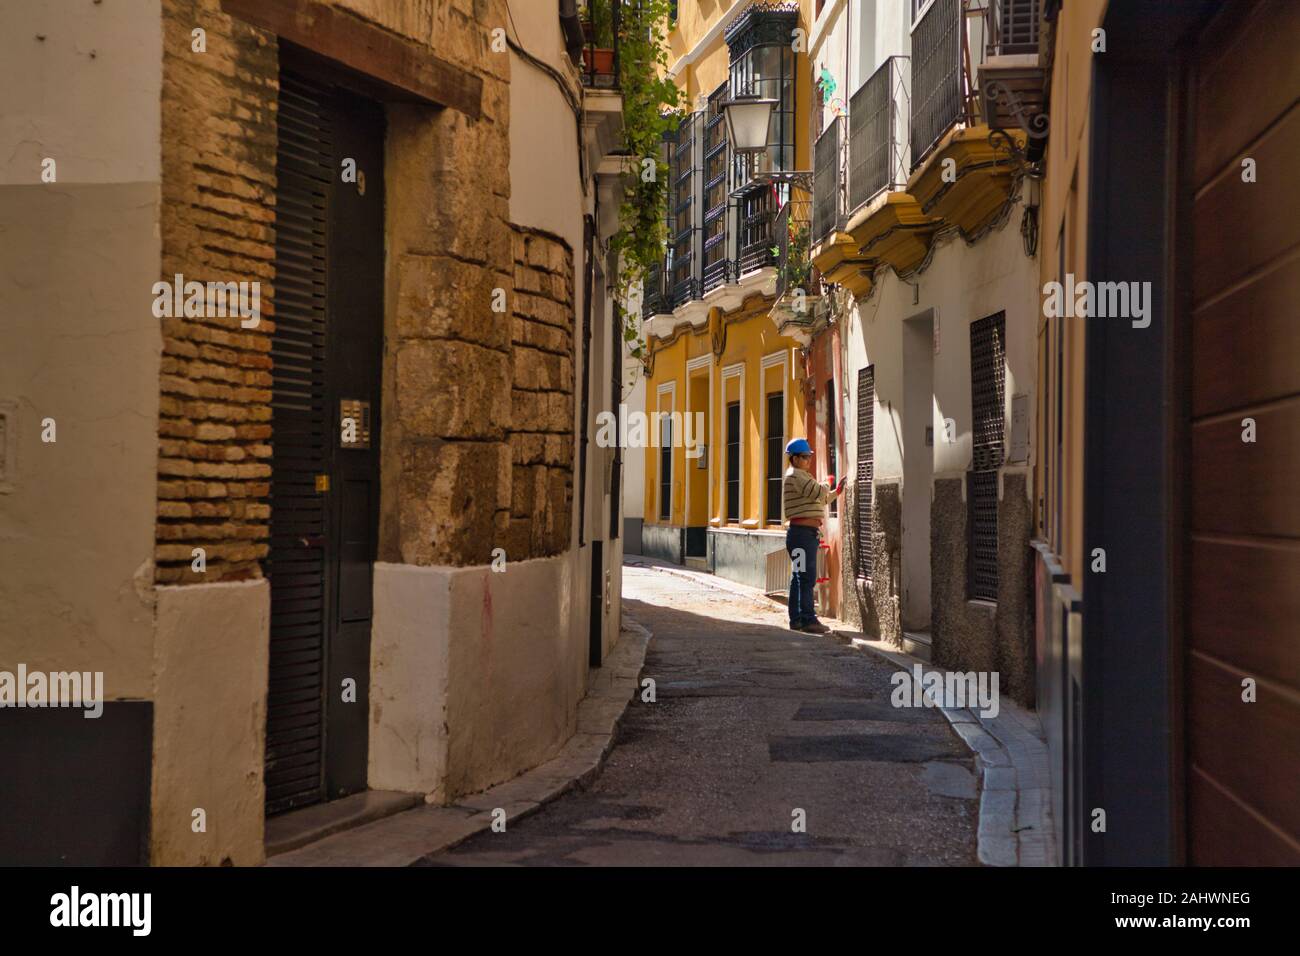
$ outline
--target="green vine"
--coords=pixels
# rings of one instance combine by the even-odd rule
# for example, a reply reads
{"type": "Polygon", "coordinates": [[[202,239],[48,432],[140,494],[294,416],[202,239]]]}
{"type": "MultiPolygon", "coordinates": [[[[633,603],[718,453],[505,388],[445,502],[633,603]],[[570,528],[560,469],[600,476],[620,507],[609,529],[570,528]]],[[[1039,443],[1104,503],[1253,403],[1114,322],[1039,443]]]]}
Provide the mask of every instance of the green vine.
{"type": "Polygon", "coordinates": [[[592,39],[596,47],[602,49],[613,49],[613,21],[612,16],[613,4],[621,0],[583,0],[579,7],[579,18],[585,24],[590,24],[593,35],[592,39]]]}
{"type": "Polygon", "coordinates": [[[619,266],[614,285],[615,309],[632,355],[643,361],[645,345],[639,341],[635,318],[626,308],[630,291],[639,286],[643,289],[650,271],[662,262],[667,235],[665,222],[669,188],[669,168],[660,155],[663,134],[676,126],[681,93],[667,74],[671,0],[616,0],[622,4],[620,30],[620,83],[623,100],[624,147],[631,167],[625,177],[619,229],[610,242],[619,266]]]}

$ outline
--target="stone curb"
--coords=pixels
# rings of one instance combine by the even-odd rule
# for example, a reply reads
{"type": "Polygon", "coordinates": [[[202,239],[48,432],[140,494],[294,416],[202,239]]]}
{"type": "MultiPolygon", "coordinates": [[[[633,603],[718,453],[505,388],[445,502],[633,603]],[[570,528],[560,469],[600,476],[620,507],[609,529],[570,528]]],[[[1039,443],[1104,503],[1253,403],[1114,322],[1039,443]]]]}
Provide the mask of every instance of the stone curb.
{"type": "MultiPolygon", "coordinates": [[[[1046,745],[1021,723],[1022,717],[1010,715],[986,718],[971,709],[938,708],[974,755],[981,780],[976,856],[984,866],[1056,866],[1052,823],[1049,812],[1050,800],[1046,796],[1046,745]]],[[[947,671],[913,656],[859,636],[859,632],[843,626],[832,626],[832,635],[838,641],[875,656],[908,673],[919,663],[925,673],[947,671]]],[[[1002,701],[1001,709],[1017,708],[1012,702],[1002,701]]]]}
{"type": "Polygon", "coordinates": [[[504,810],[508,824],[537,812],[546,804],[577,787],[586,787],[598,775],[615,741],[618,728],[638,688],[651,632],[624,614],[620,639],[602,667],[592,672],[588,693],[579,703],[575,733],[554,758],[510,780],[482,792],[460,798],[455,805],[419,807],[326,838],[269,859],[265,865],[279,867],[312,866],[408,866],[429,855],[443,852],[492,827],[494,809],[504,810]]]}
{"type": "MultiPolygon", "coordinates": [[[[938,708],[975,757],[981,780],[977,852],[981,864],[992,866],[1055,866],[1056,854],[1047,777],[1046,747],[1041,738],[1023,725],[1032,713],[1015,714],[1018,709],[1012,702],[1001,703],[1010,714],[988,720],[967,709],[938,708]]],[[[899,669],[910,673],[916,663],[926,672],[947,672],[879,641],[872,641],[834,619],[822,618],[831,630],[829,637],[863,652],[871,653],[899,669]]],[[[637,564],[782,609],[786,606],[754,588],[720,579],[711,574],[637,557],[637,564]]]]}

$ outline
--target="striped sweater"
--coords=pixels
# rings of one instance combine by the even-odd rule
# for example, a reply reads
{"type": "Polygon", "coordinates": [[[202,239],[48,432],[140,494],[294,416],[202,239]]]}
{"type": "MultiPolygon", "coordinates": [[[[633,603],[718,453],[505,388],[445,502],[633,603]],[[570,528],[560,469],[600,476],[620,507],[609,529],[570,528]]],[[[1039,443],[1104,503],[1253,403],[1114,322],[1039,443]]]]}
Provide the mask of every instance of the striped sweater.
{"type": "Polygon", "coordinates": [[[826,505],[830,500],[832,494],[829,488],[815,479],[811,473],[790,466],[785,473],[783,481],[783,502],[785,518],[808,518],[825,519],[826,505]]]}

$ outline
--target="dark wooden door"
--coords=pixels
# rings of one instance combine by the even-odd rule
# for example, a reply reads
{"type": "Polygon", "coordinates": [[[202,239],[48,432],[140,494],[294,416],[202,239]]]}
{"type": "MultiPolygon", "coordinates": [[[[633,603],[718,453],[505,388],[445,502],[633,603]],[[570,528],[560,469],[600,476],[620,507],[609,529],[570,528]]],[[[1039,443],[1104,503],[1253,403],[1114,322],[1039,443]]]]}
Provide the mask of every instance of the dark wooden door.
{"type": "Polygon", "coordinates": [[[277,169],[277,260],[274,356],[270,576],[272,608],[265,777],[268,814],[364,790],[366,785],[371,584],[377,537],[379,418],[383,307],[383,118],[379,107],[334,85],[286,70],[281,75],[277,169]]]}
{"type": "Polygon", "coordinates": [[[1300,773],[1300,383],[1300,191],[1295,178],[1300,146],[1300,5],[1290,0],[1227,4],[1203,32],[1194,55],[1190,88],[1194,129],[1186,161],[1191,198],[1191,386],[1189,531],[1187,536],[1185,702],[1188,863],[1202,865],[1300,864],[1300,804],[1294,793],[1300,773]],[[1255,703],[1243,701],[1243,682],[1254,682],[1255,703]]]}

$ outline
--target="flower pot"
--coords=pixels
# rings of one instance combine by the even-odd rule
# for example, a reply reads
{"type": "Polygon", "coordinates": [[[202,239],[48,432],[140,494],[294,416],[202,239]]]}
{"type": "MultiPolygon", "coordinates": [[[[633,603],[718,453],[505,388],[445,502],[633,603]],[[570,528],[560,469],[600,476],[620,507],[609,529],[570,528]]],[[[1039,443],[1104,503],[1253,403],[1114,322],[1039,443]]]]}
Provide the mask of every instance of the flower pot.
{"type": "Polygon", "coordinates": [[[596,75],[613,75],[614,69],[614,51],[610,49],[583,47],[583,61],[586,72],[596,75]]]}

